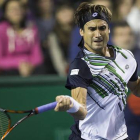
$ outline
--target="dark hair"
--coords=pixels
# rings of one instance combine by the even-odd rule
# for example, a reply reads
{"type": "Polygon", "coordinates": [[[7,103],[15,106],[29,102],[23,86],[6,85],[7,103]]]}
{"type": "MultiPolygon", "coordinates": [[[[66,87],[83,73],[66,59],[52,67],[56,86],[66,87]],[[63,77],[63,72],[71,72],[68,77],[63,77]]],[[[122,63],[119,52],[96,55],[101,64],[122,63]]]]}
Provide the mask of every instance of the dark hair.
{"type": "Polygon", "coordinates": [[[83,26],[83,25],[81,24],[86,23],[87,20],[85,18],[91,15],[95,12],[99,13],[102,17],[105,17],[103,18],[107,20],[106,21],[110,22],[111,20],[112,14],[110,10],[106,7],[102,5],[95,5],[91,3],[87,2],[84,2],[80,4],[76,11],[74,16],[75,22],[81,29],[83,26]]]}
{"type": "Polygon", "coordinates": [[[123,22],[117,22],[113,24],[112,33],[112,35],[114,35],[115,29],[118,27],[130,27],[128,23],[125,21],[121,21],[123,22]]]}
{"type": "MultiPolygon", "coordinates": [[[[20,5],[24,7],[21,3],[20,0],[5,0],[1,8],[2,10],[2,16],[0,20],[0,22],[4,21],[8,21],[12,26],[12,24],[5,16],[6,9],[9,2],[15,1],[20,3],[20,5]]],[[[26,20],[27,20],[26,16],[24,16],[22,21],[20,23],[20,27],[24,28],[25,26],[26,28],[26,20]]]]}

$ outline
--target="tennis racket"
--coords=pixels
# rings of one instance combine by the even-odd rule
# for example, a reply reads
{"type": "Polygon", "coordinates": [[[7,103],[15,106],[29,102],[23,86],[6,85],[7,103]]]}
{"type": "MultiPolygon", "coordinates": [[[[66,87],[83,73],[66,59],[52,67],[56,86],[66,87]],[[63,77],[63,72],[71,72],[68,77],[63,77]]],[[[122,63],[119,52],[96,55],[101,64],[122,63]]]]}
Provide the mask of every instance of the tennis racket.
{"type": "Polygon", "coordinates": [[[53,102],[51,103],[37,107],[34,109],[26,111],[20,111],[8,110],[0,108],[0,140],[4,140],[5,137],[19,124],[28,118],[34,115],[38,114],[51,110],[55,108],[57,104],[57,102],[53,102]],[[27,113],[27,115],[22,118],[18,121],[12,126],[11,125],[11,119],[9,114],[11,113],[17,113],[21,114],[23,113],[27,113]]]}

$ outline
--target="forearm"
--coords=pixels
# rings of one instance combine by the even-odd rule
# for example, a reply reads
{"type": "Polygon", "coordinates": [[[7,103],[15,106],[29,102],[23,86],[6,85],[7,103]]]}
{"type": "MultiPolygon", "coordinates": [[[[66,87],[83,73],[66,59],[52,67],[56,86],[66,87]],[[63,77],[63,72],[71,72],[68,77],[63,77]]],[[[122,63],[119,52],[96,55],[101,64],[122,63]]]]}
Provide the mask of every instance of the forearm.
{"type": "Polygon", "coordinates": [[[131,91],[135,96],[140,97],[140,76],[137,81],[133,82],[129,82],[128,85],[128,86],[131,91]]]}
{"type": "Polygon", "coordinates": [[[138,97],[140,97],[140,77],[137,82],[137,86],[133,89],[132,93],[138,97]]]}
{"type": "Polygon", "coordinates": [[[74,100],[75,99],[80,105],[79,110],[78,111],[74,113],[69,113],[77,120],[82,120],[86,117],[87,113],[86,104],[86,100],[87,90],[83,88],[79,87],[78,88],[71,90],[71,94],[74,100]]]}

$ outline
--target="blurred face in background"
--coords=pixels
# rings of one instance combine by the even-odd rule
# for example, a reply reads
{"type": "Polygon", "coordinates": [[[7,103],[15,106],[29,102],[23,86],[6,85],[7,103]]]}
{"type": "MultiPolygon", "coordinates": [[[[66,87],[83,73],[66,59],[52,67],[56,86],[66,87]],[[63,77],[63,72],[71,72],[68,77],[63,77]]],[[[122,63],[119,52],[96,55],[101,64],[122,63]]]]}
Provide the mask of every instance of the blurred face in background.
{"type": "Polygon", "coordinates": [[[56,14],[56,19],[58,23],[65,26],[66,25],[71,25],[73,23],[73,19],[74,11],[72,8],[64,7],[63,7],[57,11],[56,14]]]}
{"type": "Polygon", "coordinates": [[[115,27],[113,33],[112,40],[113,38],[113,43],[117,46],[125,49],[132,50],[135,46],[134,47],[135,43],[135,37],[132,30],[129,26],[124,26],[126,27],[115,27]]]}
{"type": "Polygon", "coordinates": [[[13,24],[19,24],[22,20],[24,16],[24,12],[22,11],[24,11],[22,6],[21,5],[19,1],[10,1],[7,5],[5,11],[5,15],[6,19],[12,23],[13,24]]]}
{"type": "Polygon", "coordinates": [[[53,0],[39,0],[38,3],[38,8],[41,14],[42,12],[42,14],[45,13],[49,13],[53,11],[53,0]]]}

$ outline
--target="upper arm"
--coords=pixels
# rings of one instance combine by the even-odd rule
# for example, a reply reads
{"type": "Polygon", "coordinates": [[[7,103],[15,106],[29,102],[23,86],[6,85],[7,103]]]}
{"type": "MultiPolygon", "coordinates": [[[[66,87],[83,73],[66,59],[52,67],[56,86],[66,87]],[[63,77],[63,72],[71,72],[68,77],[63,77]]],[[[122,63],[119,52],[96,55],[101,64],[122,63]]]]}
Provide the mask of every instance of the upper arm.
{"type": "Polygon", "coordinates": [[[86,101],[87,93],[87,89],[80,87],[78,87],[71,90],[71,96],[79,103],[84,106],[86,106],[86,101]]]}
{"type": "Polygon", "coordinates": [[[90,84],[92,81],[93,77],[88,66],[87,65],[82,59],[75,59],[71,64],[70,66],[68,75],[67,80],[65,87],[71,90],[74,89],[76,89],[78,87],[84,88],[87,89],[87,88],[90,84]]]}

